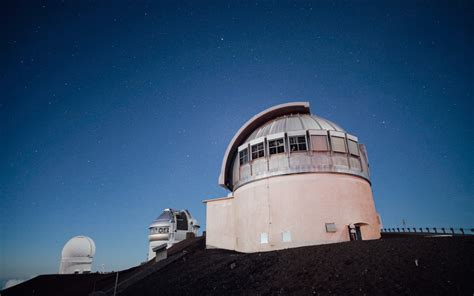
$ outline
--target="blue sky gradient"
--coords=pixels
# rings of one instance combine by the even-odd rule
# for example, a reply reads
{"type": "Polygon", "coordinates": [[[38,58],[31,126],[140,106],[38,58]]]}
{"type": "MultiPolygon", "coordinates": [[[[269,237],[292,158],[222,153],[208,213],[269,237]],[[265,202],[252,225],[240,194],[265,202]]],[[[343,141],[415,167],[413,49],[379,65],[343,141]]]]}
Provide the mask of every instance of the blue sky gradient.
{"type": "Polygon", "coordinates": [[[473,153],[473,61],[474,11],[472,2],[425,2],[399,1],[395,3],[358,1],[318,3],[271,1],[242,4],[215,2],[85,2],[13,2],[1,4],[2,21],[0,123],[0,279],[14,279],[58,271],[61,248],[74,235],[88,235],[95,240],[97,248],[93,269],[117,270],[133,266],[145,260],[147,252],[147,225],[167,207],[188,208],[205,229],[205,207],[201,200],[228,195],[226,191],[218,186],[217,180],[225,149],[236,131],[255,114],[276,104],[292,101],[310,101],[312,113],[338,123],[367,146],[376,205],[385,226],[398,227],[404,218],[409,226],[473,227],[474,216],[473,153]]]}

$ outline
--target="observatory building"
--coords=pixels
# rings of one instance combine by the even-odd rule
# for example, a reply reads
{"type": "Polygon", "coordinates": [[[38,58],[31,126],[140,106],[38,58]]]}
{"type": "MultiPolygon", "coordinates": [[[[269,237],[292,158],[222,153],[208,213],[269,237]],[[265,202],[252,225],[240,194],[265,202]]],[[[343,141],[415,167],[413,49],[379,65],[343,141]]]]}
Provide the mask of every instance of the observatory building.
{"type": "Polygon", "coordinates": [[[149,226],[149,233],[148,238],[149,242],[148,261],[154,258],[156,254],[153,249],[166,243],[167,249],[177,242],[185,240],[189,232],[196,235],[199,228],[200,227],[197,220],[193,218],[188,210],[177,210],[168,208],[164,210],[162,214],[149,226]]]}
{"type": "Polygon", "coordinates": [[[89,237],[85,236],[77,236],[72,238],[67,242],[63,248],[62,252],[62,256],[60,265],[59,274],[90,273],[94,254],[95,254],[95,244],[93,240],[89,237]]]}
{"type": "Polygon", "coordinates": [[[333,122],[311,114],[309,102],[283,104],[268,109],[251,118],[235,135],[229,144],[224,157],[218,183],[232,192],[226,197],[206,200],[206,243],[208,248],[220,248],[246,252],[256,252],[361,239],[366,240],[380,238],[380,222],[375,207],[371,187],[367,154],[365,146],[361,144],[356,136],[349,133],[333,122]]]}

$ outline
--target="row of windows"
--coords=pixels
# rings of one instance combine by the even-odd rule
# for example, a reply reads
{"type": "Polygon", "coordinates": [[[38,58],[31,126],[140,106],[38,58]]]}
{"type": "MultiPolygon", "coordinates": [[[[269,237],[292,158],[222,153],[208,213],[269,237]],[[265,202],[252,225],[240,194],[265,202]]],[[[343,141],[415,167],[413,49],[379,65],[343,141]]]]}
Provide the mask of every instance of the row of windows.
{"type": "MultiPolygon", "coordinates": [[[[347,138],[347,146],[346,143],[346,138],[334,136],[331,136],[331,143],[332,151],[340,153],[349,153],[355,156],[359,156],[358,142],[347,138]]],[[[249,153],[248,148],[241,150],[239,154],[240,165],[246,164],[251,160],[265,157],[265,150],[264,143],[262,142],[251,146],[251,158],[249,158],[249,153]]],[[[330,147],[327,135],[310,135],[312,151],[316,151],[321,152],[330,151],[330,147]]],[[[288,139],[290,152],[304,151],[308,150],[307,146],[306,136],[290,136],[288,139]]],[[[279,139],[268,140],[268,151],[270,155],[276,154],[285,153],[285,142],[284,138],[277,138],[279,139]]]]}

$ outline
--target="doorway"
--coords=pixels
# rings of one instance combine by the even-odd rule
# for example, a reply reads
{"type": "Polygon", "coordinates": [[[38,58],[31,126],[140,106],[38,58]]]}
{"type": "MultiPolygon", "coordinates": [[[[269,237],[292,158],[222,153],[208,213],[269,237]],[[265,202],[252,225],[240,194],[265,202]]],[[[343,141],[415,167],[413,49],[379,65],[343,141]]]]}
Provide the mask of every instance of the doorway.
{"type": "Polygon", "coordinates": [[[356,225],[352,224],[348,226],[349,236],[351,241],[362,240],[362,237],[360,229],[360,225],[356,225]]]}

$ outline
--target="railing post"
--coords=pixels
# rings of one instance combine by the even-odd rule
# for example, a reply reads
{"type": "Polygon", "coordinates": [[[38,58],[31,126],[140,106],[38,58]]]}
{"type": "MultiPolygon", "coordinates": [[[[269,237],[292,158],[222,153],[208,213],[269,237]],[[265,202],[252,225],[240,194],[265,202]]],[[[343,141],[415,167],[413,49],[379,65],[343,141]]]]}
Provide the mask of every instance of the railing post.
{"type": "Polygon", "coordinates": [[[433,228],[435,233],[437,233],[437,228],[435,227],[433,228]]]}
{"type": "Polygon", "coordinates": [[[446,230],[443,226],[441,229],[443,232],[444,233],[446,233],[446,230]]]}
{"type": "Polygon", "coordinates": [[[116,294],[117,286],[118,282],[119,272],[116,273],[116,278],[115,283],[113,296],[117,295],[116,294]]]}
{"type": "Polygon", "coordinates": [[[460,230],[462,234],[463,236],[464,234],[464,229],[462,228],[460,228],[460,230]]]}
{"type": "Polygon", "coordinates": [[[453,235],[454,234],[455,234],[454,228],[452,226],[450,229],[453,235]]]}

